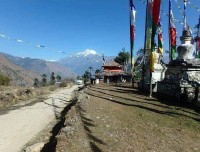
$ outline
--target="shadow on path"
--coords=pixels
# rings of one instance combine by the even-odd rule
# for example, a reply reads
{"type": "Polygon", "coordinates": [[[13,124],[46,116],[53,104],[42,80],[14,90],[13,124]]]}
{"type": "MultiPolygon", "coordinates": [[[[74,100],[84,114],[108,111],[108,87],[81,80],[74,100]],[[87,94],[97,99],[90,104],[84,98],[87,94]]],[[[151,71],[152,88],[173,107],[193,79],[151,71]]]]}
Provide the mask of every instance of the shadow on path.
{"type": "Polygon", "coordinates": [[[118,101],[117,99],[113,99],[108,97],[104,97],[101,95],[97,95],[93,93],[86,91],[88,92],[84,92],[87,94],[98,98],[107,99],[105,100],[110,101],[121,105],[128,106],[136,107],[142,109],[150,111],[156,113],[164,115],[169,115],[173,117],[178,116],[182,116],[193,119],[194,120],[198,122],[200,122],[200,119],[198,118],[193,117],[183,114],[178,113],[172,110],[169,110],[170,108],[162,110],[158,110],[155,106],[155,108],[148,107],[145,105],[146,103],[144,105],[138,104],[134,104],[137,103],[141,103],[138,101],[132,100],[130,100],[134,102],[129,103],[125,102],[118,97],[118,101]]]}
{"type": "Polygon", "coordinates": [[[71,108],[71,107],[75,105],[77,101],[77,99],[73,99],[63,110],[61,113],[60,118],[59,116],[58,121],[53,128],[51,132],[52,134],[52,135],[49,140],[44,146],[41,151],[42,152],[56,152],[56,147],[57,141],[56,137],[60,131],[64,126],[65,120],[65,116],[71,108]]]}
{"type": "Polygon", "coordinates": [[[86,134],[90,142],[88,143],[90,143],[90,147],[93,152],[102,152],[102,150],[94,143],[103,144],[101,145],[106,145],[102,140],[94,136],[90,128],[93,127],[95,127],[94,123],[93,125],[93,120],[90,119],[85,116],[86,111],[79,105],[76,106],[78,113],[79,111],[79,114],[81,118],[81,120],[83,124],[86,134]]]}
{"type": "Polygon", "coordinates": [[[123,90],[127,90],[127,88],[121,88],[123,86],[111,87],[113,88],[100,87],[92,86],[94,87],[88,88],[94,91],[94,89],[96,89],[95,91],[97,91],[101,93],[106,94],[110,96],[118,97],[123,99],[130,100],[135,101],[133,102],[145,103],[151,105],[157,106],[170,109],[174,109],[173,106],[180,111],[184,112],[198,116],[200,116],[200,108],[197,106],[191,103],[185,103],[184,105],[180,106],[180,102],[177,101],[177,100],[167,97],[163,99],[161,99],[151,98],[147,96],[143,93],[135,89],[131,89],[133,96],[133,98],[143,99],[141,100],[134,100],[126,97],[122,97],[110,94],[110,93],[111,92],[116,90],[114,89],[120,87],[120,89],[123,90]],[[152,101],[157,101],[155,102],[150,102],[152,101]],[[140,96],[142,95],[143,97],[140,96]],[[163,104],[165,105],[160,105],[163,104]],[[105,90],[109,90],[107,91],[105,90]]]}

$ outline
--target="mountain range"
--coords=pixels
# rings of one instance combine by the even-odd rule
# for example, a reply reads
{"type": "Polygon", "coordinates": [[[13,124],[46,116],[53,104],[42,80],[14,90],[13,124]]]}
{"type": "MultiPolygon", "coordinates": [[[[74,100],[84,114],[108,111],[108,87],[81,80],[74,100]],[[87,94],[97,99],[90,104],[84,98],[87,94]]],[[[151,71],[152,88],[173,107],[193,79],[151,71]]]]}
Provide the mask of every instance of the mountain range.
{"type": "MultiPolygon", "coordinates": [[[[36,78],[40,80],[41,80],[41,75],[46,74],[48,78],[53,71],[55,74],[55,76],[59,74],[63,78],[74,78],[78,75],[82,76],[86,70],[90,67],[94,68],[93,69],[92,73],[94,73],[96,69],[101,69],[101,68],[103,61],[103,57],[93,50],[91,50],[87,49],[87,50],[78,53],[61,59],[55,62],[47,61],[40,59],[34,59],[27,57],[26,58],[22,57],[18,57],[3,53],[0,52],[0,61],[1,59],[0,68],[0,72],[7,76],[9,76],[12,80],[12,85],[25,86],[29,86],[33,85],[33,80],[36,78]]],[[[113,60],[114,57],[105,57],[106,61],[113,60]]]]}
{"type": "Polygon", "coordinates": [[[9,61],[6,57],[1,54],[0,55],[0,72],[4,75],[10,78],[11,80],[11,85],[18,86],[32,86],[34,82],[33,81],[35,78],[40,79],[41,79],[41,76],[39,74],[29,70],[27,70],[9,61]]]}
{"type": "Polygon", "coordinates": [[[0,53],[1,54],[6,57],[9,61],[27,70],[30,70],[37,73],[41,75],[44,74],[46,74],[48,77],[53,71],[56,75],[57,74],[61,75],[61,77],[67,77],[69,78],[74,77],[77,75],[71,71],[68,67],[64,67],[64,66],[58,63],[54,62],[47,61],[40,59],[34,59],[26,57],[27,58],[13,56],[8,54],[2,53],[0,53]]]}
{"type": "MultiPolygon", "coordinates": [[[[93,68],[92,75],[97,69],[101,69],[101,67],[103,63],[103,58],[104,58],[106,62],[112,61],[114,58],[114,56],[104,56],[99,54],[95,51],[90,49],[86,49],[85,51],[81,52],[68,56],[65,57],[57,61],[52,62],[43,60],[41,59],[34,59],[26,57],[27,58],[13,56],[8,54],[2,53],[0,53],[0,61],[1,59],[0,68],[0,72],[12,78],[12,85],[23,85],[27,86],[28,85],[32,85],[33,83],[34,78],[42,79],[41,78],[41,74],[45,74],[49,77],[53,71],[56,75],[60,74],[62,78],[76,78],[77,75],[81,76],[91,67],[93,68]]],[[[168,56],[164,54],[163,61],[168,64],[168,56]]]]}
{"type": "MultiPolygon", "coordinates": [[[[61,59],[58,61],[57,62],[67,67],[71,68],[71,70],[80,76],[82,76],[83,75],[85,71],[87,71],[89,67],[92,67],[93,69],[92,73],[94,73],[96,69],[101,69],[102,63],[103,65],[103,55],[98,54],[96,51],[90,49],[86,49],[85,51],[77,53],[78,54],[71,55],[61,59]]],[[[104,58],[106,61],[110,61],[114,59],[114,57],[112,56],[105,56],[104,58]]]]}

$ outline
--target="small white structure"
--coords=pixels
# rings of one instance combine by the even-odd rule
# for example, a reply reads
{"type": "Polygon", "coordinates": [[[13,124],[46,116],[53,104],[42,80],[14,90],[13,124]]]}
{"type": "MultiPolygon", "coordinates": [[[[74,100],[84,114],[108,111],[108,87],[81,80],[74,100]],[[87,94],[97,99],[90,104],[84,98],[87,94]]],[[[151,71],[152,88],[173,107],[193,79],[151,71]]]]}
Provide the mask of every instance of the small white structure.
{"type": "Polygon", "coordinates": [[[83,80],[76,80],[76,84],[77,84],[79,88],[83,88],[84,87],[84,83],[83,80]]]}
{"type": "Polygon", "coordinates": [[[99,84],[99,79],[96,79],[95,82],[95,84],[99,84]]]}
{"type": "Polygon", "coordinates": [[[177,60],[183,60],[185,61],[190,60],[195,58],[193,54],[194,54],[194,49],[195,51],[193,43],[194,41],[188,30],[184,30],[183,32],[183,36],[180,37],[181,43],[181,44],[182,45],[178,46],[177,51],[178,55],[177,60]]]}

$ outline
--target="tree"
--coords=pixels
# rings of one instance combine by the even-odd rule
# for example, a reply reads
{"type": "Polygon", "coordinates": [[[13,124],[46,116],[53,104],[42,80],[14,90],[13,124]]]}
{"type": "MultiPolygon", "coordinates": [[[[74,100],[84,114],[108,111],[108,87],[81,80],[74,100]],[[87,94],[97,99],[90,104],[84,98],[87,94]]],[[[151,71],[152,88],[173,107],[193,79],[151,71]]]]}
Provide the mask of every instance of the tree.
{"type": "Polygon", "coordinates": [[[76,79],[78,80],[81,79],[81,76],[78,75],[76,79]]]}
{"type": "Polygon", "coordinates": [[[84,83],[87,83],[85,82],[89,80],[89,76],[90,74],[88,70],[86,70],[83,76],[82,76],[84,80],[84,83]]]}
{"type": "Polygon", "coordinates": [[[144,57],[144,49],[140,48],[137,52],[137,55],[136,60],[134,64],[135,70],[135,75],[136,79],[141,79],[142,75],[141,70],[142,72],[143,62],[142,64],[144,57]]]}
{"type": "Polygon", "coordinates": [[[125,48],[123,48],[122,51],[120,51],[116,57],[115,56],[114,61],[120,64],[120,65],[124,65],[125,62],[129,61],[130,57],[130,53],[125,51],[125,48]]]}
{"type": "Polygon", "coordinates": [[[137,55],[136,60],[134,64],[134,67],[136,67],[141,64],[141,63],[143,60],[144,53],[144,49],[140,48],[137,52],[137,55]]]}
{"type": "Polygon", "coordinates": [[[38,87],[39,85],[39,81],[36,77],[34,80],[34,84],[33,85],[34,87],[38,87]]]}
{"type": "Polygon", "coordinates": [[[50,81],[51,85],[54,85],[55,83],[55,79],[54,72],[52,72],[50,78],[51,83],[50,81]]]}
{"type": "Polygon", "coordinates": [[[43,74],[42,77],[42,86],[46,86],[47,82],[47,78],[46,74],[43,74]]]}
{"type": "Polygon", "coordinates": [[[100,73],[101,70],[100,69],[96,69],[95,74],[100,73]]]}
{"type": "Polygon", "coordinates": [[[56,76],[57,81],[61,82],[59,81],[61,81],[61,76],[59,75],[56,76]]]}
{"type": "Polygon", "coordinates": [[[94,69],[92,67],[87,68],[89,69],[89,77],[91,80],[91,74],[92,76],[91,71],[94,69]]]}

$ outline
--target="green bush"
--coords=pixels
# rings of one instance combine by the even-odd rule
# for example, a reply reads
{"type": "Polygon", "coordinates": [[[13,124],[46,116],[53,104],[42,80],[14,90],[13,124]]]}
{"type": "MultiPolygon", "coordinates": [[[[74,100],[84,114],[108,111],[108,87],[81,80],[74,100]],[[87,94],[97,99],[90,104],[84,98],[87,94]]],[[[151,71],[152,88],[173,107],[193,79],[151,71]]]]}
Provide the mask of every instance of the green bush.
{"type": "Polygon", "coordinates": [[[0,74],[0,85],[7,86],[10,84],[11,79],[9,77],[2,74],[0,74]]]}

